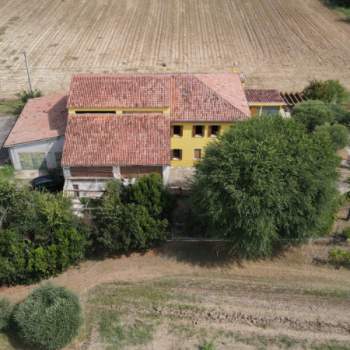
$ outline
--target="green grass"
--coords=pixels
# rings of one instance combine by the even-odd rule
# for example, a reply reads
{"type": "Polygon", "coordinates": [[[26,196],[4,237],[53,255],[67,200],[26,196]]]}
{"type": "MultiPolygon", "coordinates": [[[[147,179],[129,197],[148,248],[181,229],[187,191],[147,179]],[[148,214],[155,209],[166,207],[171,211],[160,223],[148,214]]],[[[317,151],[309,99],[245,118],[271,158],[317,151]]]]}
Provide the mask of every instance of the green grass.
{"type": "Polygon", "coordinates": [[[23,102],[19,99],[11,99],[7,100],[0,100],[0,114],[9,115],[7,114],[14,115],[19,115],[23,107],[23,102]]]}

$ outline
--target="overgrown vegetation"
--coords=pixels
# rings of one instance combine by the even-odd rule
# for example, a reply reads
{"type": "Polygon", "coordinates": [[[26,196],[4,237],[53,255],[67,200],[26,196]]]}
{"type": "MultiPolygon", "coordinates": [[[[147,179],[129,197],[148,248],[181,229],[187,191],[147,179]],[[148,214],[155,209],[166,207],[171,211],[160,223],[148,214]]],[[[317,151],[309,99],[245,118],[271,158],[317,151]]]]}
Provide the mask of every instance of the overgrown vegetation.
{"type": "Polygon", "coordinates": [[[0,184],[0,284],[31,283],[61,272],[84,257],[87,244],[87,232],[84,225],[75,217],[71,210],[71,202],[60,194],[55,195],[43,192],[30,191],[29,189],[1,179],[0,184]]]}
{"type": "Polygon", "coordinates": [[[4,298],[0,298],[0,332],[6,331],[9,328],[11,315],[12,313],[13,307],[10,302],[6,299],[4,298]]]}
{"type": "Polygon", "coordinates": [[[337,175],[336,168],[339,163],[330,136],[320,132],[307,134],[301,124],[293,120],[286,120],[275,117],[267,117],[253,119],[236,125],[214,143],[207,147],[205,156],[198,166],[194,181],[192,198],[195,223],[193,229],[210,237],[219,237],[230,241],[233,252],[239,256],[252,258],[270,256],[276,247],[300,243],[311,237],[327,233],[331,226],[338,203],[336,184],[337,175]]]}
{"type": "Polygon", "coordinates": [[[97,201],[93,213],[93,218],[94,228],[91,238],[93,242],[92,245],[96,251],[112,254],[126,252],[132,250],[141,250],[146,249],[165,239],[168,226],[168,220],[171,209],[172,201],[170,196],[163,186],[161,177],[157,174],[154,174],[141,178],[133,185],[129,186],[124,186],[118,181],[113,181],[108,184],[104,195],[101,200],[97,201]]]}
{"type": "Polygon", "coordinates": [[[328,260],[329,258],[329,263],[337,267],[341,267],[341,266],[345,267],[350,268],[350,251],[340,248],[332,248],[334,249],[330,250],[328,260]]]}
{"type": "Polygon", "coordinates": [[[32,91],[32,92],[24,90],[17,94],[17,99],[0,100],[0,113],[6,114],[10,114],[18,116],[21,112],[23,110],[24,106],[29,99],[34,98],[41,97],[43,93],[39,90],[36,89],[32,91]]]}

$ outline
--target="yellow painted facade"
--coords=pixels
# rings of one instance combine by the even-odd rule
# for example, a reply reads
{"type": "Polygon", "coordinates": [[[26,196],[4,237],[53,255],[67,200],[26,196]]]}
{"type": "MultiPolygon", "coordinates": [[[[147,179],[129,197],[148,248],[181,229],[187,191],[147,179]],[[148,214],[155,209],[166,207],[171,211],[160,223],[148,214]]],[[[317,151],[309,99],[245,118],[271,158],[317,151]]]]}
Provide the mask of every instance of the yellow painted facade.
{"type": "Polygon", "coordinates": [[[182,155],[181,159],[171,159],[171,166],[176,167],[192,167],[199,160],[195,158],[195,150],[201,149],[201,156],[203,157],[204,153],[204,149],[209,143],[217,138],[209,135],[210,131],[210,126],[215,125],[220,125],[220,135],[231,127],[234,124],[230,123],[217,122],[205,123],[199,123],[172,123],[172,129],[174,125],[182,126],[182,136],[172,135],[171,140],[171,150],[181,150],[182,155]],[[204,135],[201,137],[197,136],[193,136],[193,127],[196,125],[202,125],[204,128],[204,135]]]}

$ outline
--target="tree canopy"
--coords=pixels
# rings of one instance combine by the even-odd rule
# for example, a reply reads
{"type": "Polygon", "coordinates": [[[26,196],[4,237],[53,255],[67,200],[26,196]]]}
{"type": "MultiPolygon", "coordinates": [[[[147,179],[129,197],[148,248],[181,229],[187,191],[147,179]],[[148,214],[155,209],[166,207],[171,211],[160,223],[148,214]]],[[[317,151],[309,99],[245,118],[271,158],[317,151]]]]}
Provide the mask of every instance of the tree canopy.
{"type": "Polygon", "coordinates": [[[309,83],[303,91],[304,95],[307,99],[314,100],[320,100],[326,103],[339,104],[346,102],[349,98],[349,94],[345,87],[337,80],[330,80],[322,81],[318,80],[314,80],[309,83]]]}
{"type": "Polygon", "coordinates": [[[329,136],[322,133],[306,133],[302,125],[294,120],[285,120],[281,118],[268,116],[238,123],[216,141],[210,144],[206,149],[205,157],[198,165],[194,180],[192,196],[194,217],[199,231],[211,237],[218,237],[230,240],[234,252],[243,257],[259,257],[271,255],[276,246],[301,242],[309,237],[325,233],[332,223],[338,200],[336,185],[337,174],[336,169],[339,162],[329,136]]]}

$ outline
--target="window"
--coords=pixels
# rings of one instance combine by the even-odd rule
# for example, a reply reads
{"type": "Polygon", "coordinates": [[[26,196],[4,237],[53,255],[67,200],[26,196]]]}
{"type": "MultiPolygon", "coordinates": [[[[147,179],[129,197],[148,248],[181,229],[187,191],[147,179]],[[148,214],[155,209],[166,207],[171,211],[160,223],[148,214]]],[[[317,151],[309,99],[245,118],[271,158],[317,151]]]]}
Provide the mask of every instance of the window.
{"type": "Polygon", "coordinates": [[[219,135],[220,131],[220,126],[218,125],[211,125],[209,131],[211,137],[217,137],[219,135]]]}
{"type": "Polygon", "coordinates": [[[182,158],[182,150],[180,149],[173,149],[172,152],[172,160],[181,160],[182,158]]]}
{"type": "Polygon", "coordinates": [[[280,111],[279,107],[275,107],[271,106],[272,107],[262,107],[262,109],[261,113],[265,115],[279,115],[280,111]]]}
{"type": "Polygon", "coordinates": [[[173,133],[173,136],[182,137],[183,135],[183,127],[180,125],[174,125],[172,129],[173,133]]]}
{"type": "Polygon", "coordinates": [[[47,169],[46,158],[45,160],[46,154],[44,153],[39,152],[37,153],[19,153],[19,155],[21,166],[23,170],[24,170],[45,169],[47,169]]]}
{"type": "Polygon", "coordinates": [[[202,150],[200,149],[194,149],[194,159],[196,160],[200,160],[202,155],[202,150]]]}
{"type": "Polygon", "coordinates": [[[203,137],[204,135],[204,126],[202,125],[194,125],[193,128],[193,137],[203,137]]]}

